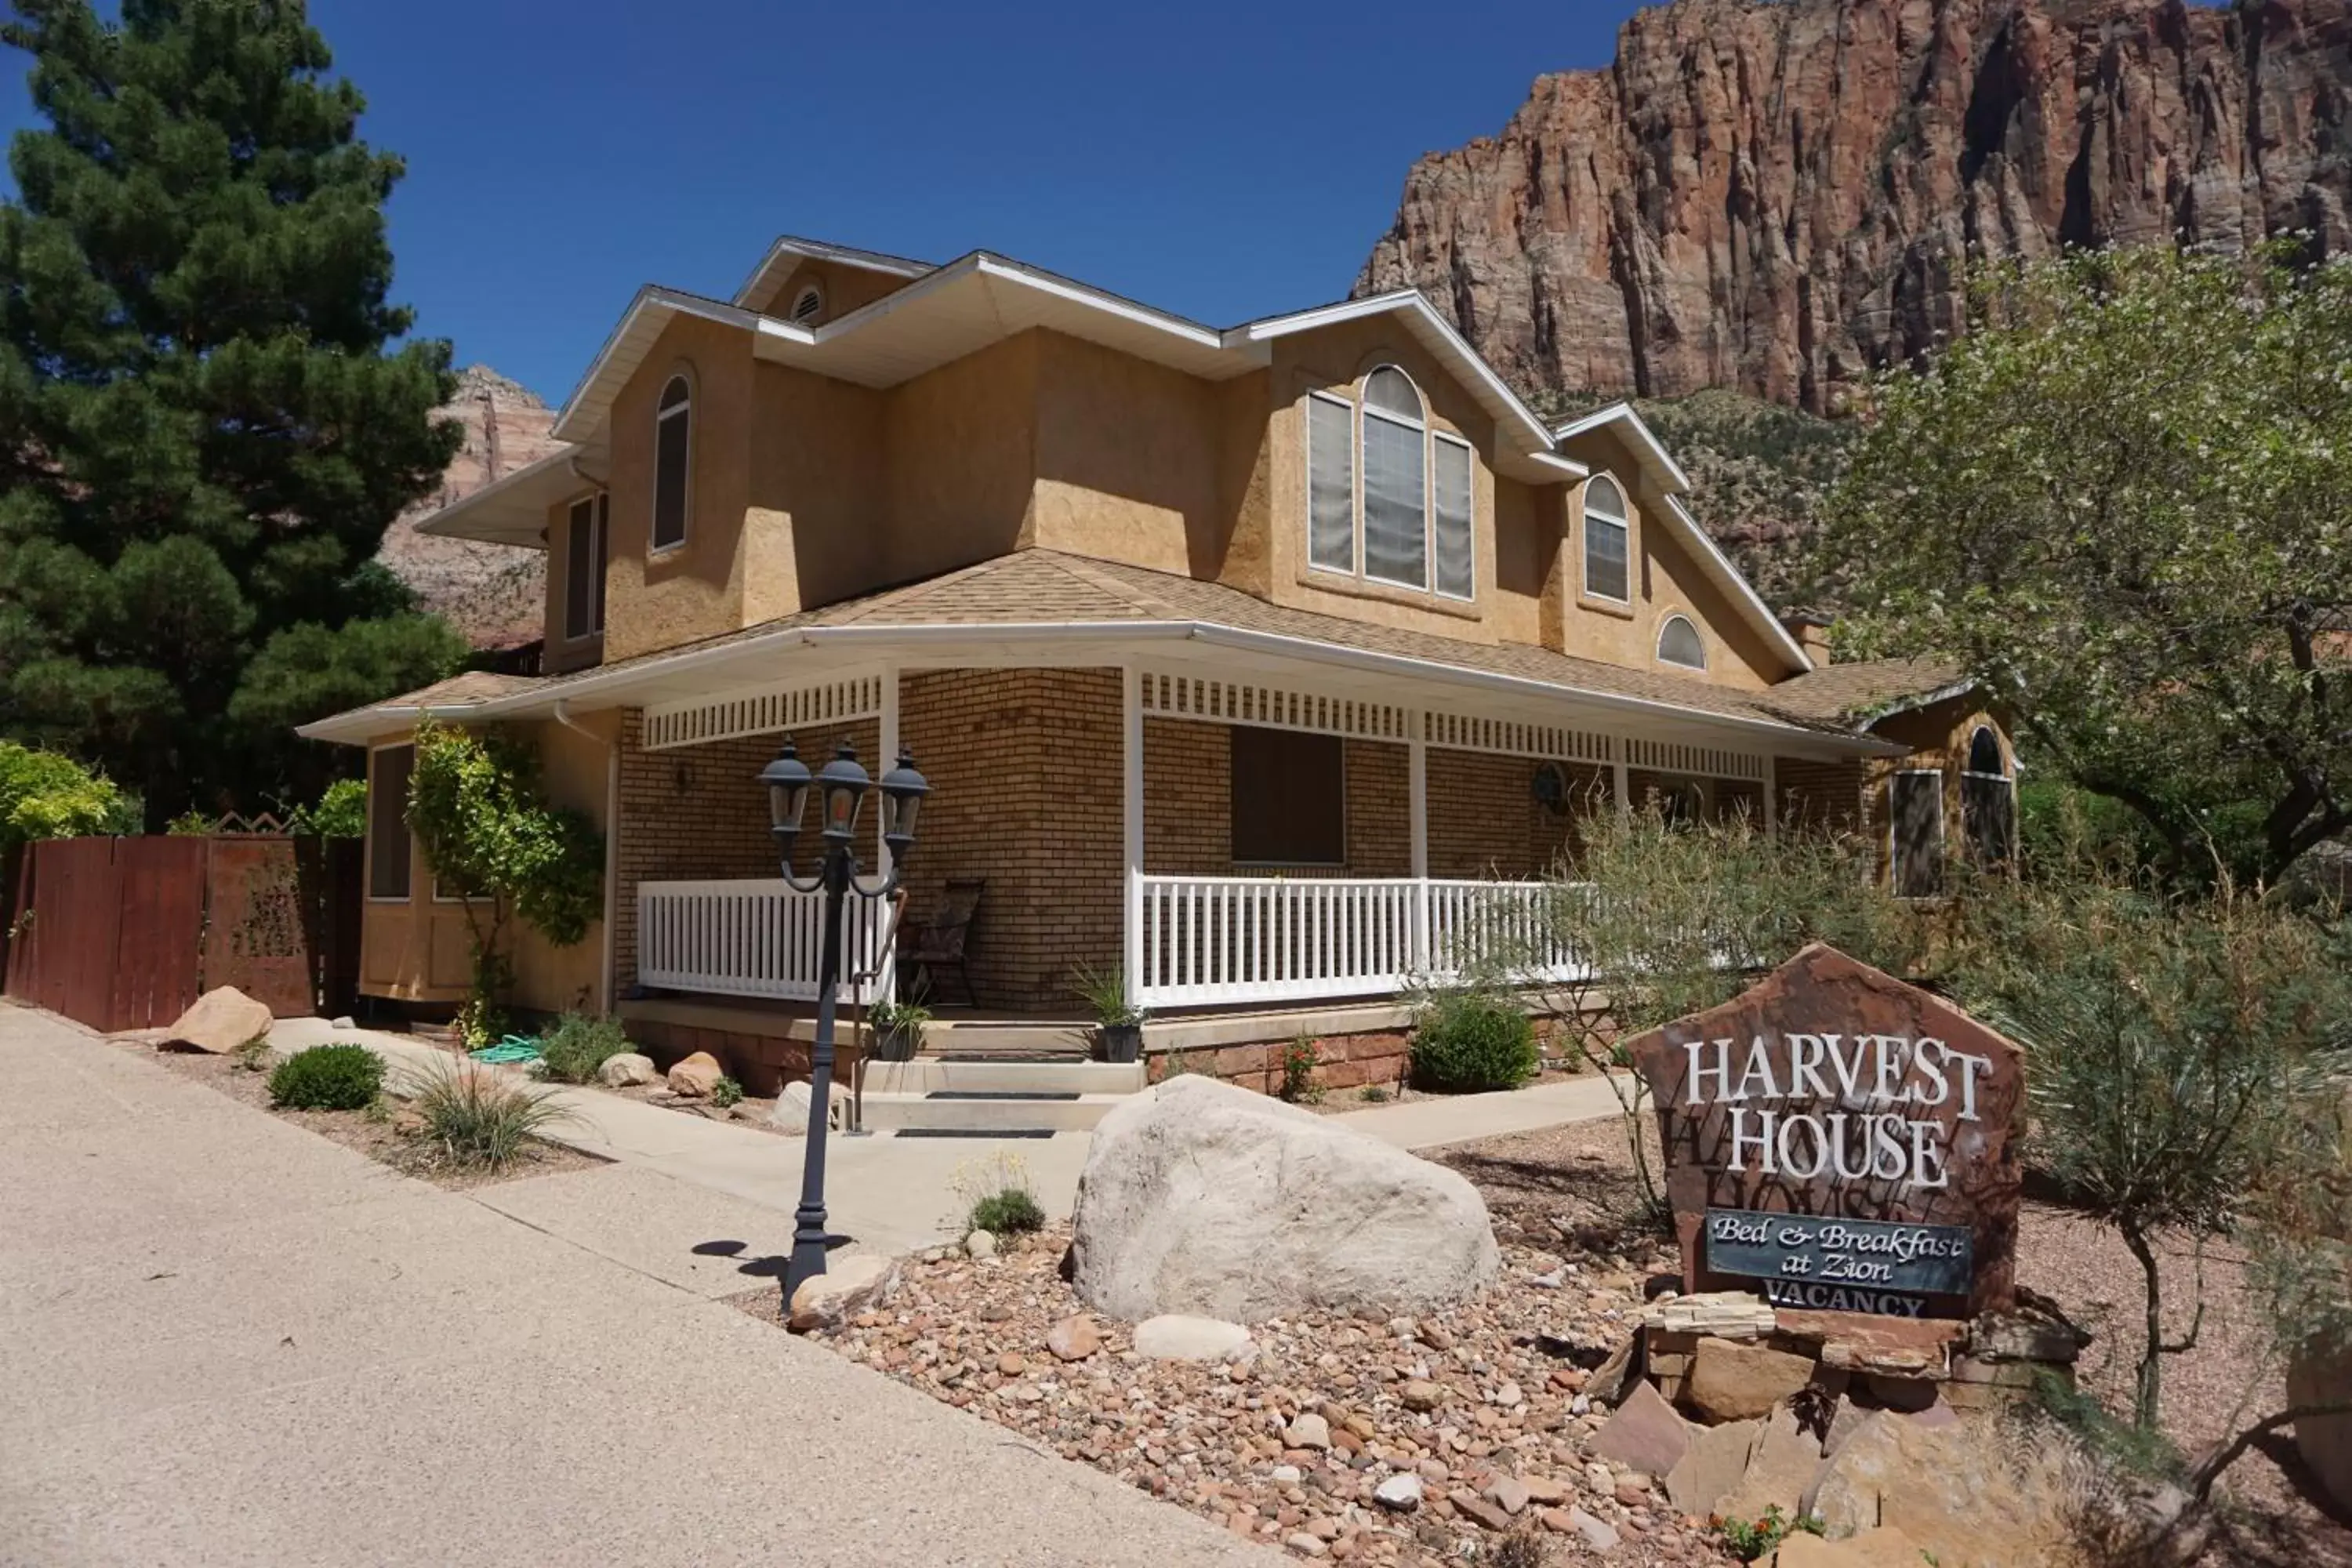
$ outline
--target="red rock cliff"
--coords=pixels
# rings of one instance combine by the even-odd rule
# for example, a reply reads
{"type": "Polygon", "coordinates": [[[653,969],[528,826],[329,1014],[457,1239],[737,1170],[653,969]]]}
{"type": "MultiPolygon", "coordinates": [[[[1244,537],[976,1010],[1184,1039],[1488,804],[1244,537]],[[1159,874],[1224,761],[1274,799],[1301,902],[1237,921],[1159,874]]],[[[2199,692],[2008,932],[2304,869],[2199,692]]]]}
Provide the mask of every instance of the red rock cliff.
{"type": "Polygon", "coordinates": [[[1626,22],[1612,68],[1543,76],[1500,136],[1421,159],[1408,176],[1400,212],[1357,280],[1359,294],[1416,285],[1522,386],[1666,395],[1721,385],[1823,411],[1870,368],[1931,345],[1960,312],[1955,272],[1970,253],[2042,253],[2061,243],[2144,242],[2172,235],[2233,247],[2285,230],[2312,230],[2331,251],[2352,247],[2352,0],[2248,0],[2221,8],[2146,0],[1677,0],[1626,22]]]}

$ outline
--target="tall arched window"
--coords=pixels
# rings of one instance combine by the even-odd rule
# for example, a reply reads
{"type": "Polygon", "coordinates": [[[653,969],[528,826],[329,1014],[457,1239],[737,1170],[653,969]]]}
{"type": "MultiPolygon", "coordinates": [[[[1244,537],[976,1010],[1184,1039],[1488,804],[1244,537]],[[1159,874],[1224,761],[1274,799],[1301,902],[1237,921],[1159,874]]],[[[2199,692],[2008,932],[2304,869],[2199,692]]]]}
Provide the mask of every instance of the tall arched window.
{"type": "Polygon", "coordinates": [[[1998,734],[1990,725],[1978,725],[1971,734],[1961,781],[1962,822],[1969,848],[1980,863],[1990,866],[2004,865],[2011,857],[2015,840],[2014,780],[1998,734]]]}
{"type": "Polygon", "coordinates": [[[1630,604],[1629,542],[1629,513],[1622,490],[1612,478],[1602,474],[1589,480],[1584,493],[1583,591],[1588,596],[1630,604]]]}
{"type": "Polygon", "coordinates": [[[692,397],[688,379],[681,374],[671,378],[661,392],[656,413],[653,515],[650,534],[650,547],[656,552],[683,543],[689,524],[692,397]]]}
{"type": "Polygon", "coordinates": [[[1385,366],[1372,372],[1365,382],[1360,435],[1363,483],[1363,573],[1368,579],[1416,589],[1428,588],[1426,429],[1420,393],[1401,370],[1385,366]]]}
{"type": "Polygon", "coordinates": [[[1421,393],[1405,372],[1387,364],[1373,370],[1361,384],[1360,402],[1323,391],[1309,394],[1307,426],[1309,564],[1315,569],[1465,600],[1475,597],[1474,466],[1469,442],[1435,428],[1421,393]]]}
{"type": "Polygon", "coordinates": [[[1657,658],[1661,662],[1703,671],[1706,666],[1706,656],[1703,640],[1694,625],[1687,617],[1678,614],[1669,617],[1661,628],[1657,645],[1657,658]]]}

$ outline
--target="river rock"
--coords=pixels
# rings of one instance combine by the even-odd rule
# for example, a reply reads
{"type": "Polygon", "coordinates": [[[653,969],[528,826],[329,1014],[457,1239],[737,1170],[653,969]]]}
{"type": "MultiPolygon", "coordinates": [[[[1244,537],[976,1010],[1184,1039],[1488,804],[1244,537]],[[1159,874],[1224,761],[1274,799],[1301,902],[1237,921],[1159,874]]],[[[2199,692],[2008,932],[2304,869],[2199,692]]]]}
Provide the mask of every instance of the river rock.
{"type": "Polygon", "coordinates": [[[709,1052],[696,1051],[671,1067],[667,1077],[667,1085],[671,1092],[684,1097],[699,1098],[710,1095],[724,1074],[721,1065],[709,1052]]]}
{"type": "Polygon", "coordinates": [[[173,1022],[160,1043],[161,1048],[191,1050],[213,1054],[228,1054],[250,1040],[268,1035],[273,1022],[269,1007],[231,986],[220,986],[203,994],[173,1022]]]}
{"type": "Polygon", "coordinates": [[[1462,1300],[1483,1290],[1498,1275],[1499,1255],[1483,1200],[1465,1177],[1330,1120],[1206,1077],[1186,1075],[1126,1100],[1096,1128],[1074,1215],[1073,1283],[1080,1298],[1100,1311],[1129,1320],[1178,1311],[1251,1323],[1297,1310],[1338,1310],[1380,1318],[1462,1300]]]}
{"type": "Polygon", "coordinates": [[[605,1087],[619,1088],[641,1086],[659,1081],[660,1075],[656,1065],[650,1058],[636,1052],[625,1052],[607,1058],[597,1069],[597,1080],[605,1087]]]}
{"type": "Polygon", "coordinates": [[[1698,1341],[1683,1399],[1692,1413],[1709,1424],[1758,1419],[1769,1414],[1780,1402],[1805,1386],[1814,1374],[1813,1360],[1759,1344],[1707,1338],[1698,1341]]]}
{"type": "Polygon", "coordinates": [[[1213,1362],[1244,1358],[1254,1352],[1255,1343],[1247,1329],[1240,1324],[1210,1318],[1181,1314],[1159,1314],[1137,1324],[1132,1340],[1135,1351],[1147,1358],[1213,1362]]]}

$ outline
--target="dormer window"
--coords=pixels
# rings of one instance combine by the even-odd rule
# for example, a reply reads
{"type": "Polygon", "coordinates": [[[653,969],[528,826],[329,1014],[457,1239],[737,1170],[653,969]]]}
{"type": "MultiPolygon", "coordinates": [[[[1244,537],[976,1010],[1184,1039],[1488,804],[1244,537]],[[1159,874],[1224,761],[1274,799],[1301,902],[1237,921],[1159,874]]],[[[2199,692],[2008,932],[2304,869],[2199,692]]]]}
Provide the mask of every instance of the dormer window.
{"type": "Polygon", "coordinates": [[[657,552],[681,545],[687,537],[690,513],[691,389],[688,378],[682,374],[671,377],[660,395],[656,411],[653,515],[650,531],[650,549],[657,552]]]}
{"type": "Polygon", "coordinates": [[[1354,575],[1367,582],[1465,600],[1475,597],[1473,467],[1468,443],[1433,428],[1422,395],[1409,376],[1395,366],[1381,366],[1364,378],[1360,403],[1322,392],[1309,394],[1307,429],[1309,563],[1315,570],[1354,575]]]}
{"type": "Polygon", "coordinates": [[[1612,478],[1602,475],[1592,478],[1585,488],[1583,512],[1583,589],[1585,595],[1622,604],[1630,604],[1629,542],[1630,514],[1622,489],[1612,478]]]}
{"type": "Polygon", "coordinates": [[[1659,662],[1702,672],[1706,667],[1706,656],[1704,642],[1695,626],[1686,616],[1677,614],[1667,618],[1659,633],[1656,654],[1659,662]]]}

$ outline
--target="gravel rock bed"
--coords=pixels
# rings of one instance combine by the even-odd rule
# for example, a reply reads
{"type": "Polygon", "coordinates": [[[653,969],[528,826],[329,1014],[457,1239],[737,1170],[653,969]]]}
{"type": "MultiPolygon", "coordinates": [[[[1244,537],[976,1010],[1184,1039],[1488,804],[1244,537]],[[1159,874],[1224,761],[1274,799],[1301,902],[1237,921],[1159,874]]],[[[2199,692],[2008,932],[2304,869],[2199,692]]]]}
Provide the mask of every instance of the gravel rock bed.
{"type": "Polygon", "coordinates": [[[1481,1301],[1416,1318],[1372,1321],[1339,1314],[1303,1315],[1255,1326],[1255,1356],[1223,1365],[1145,1359],[1132,1350],[1132,1326],[1087,1314],[1058,1273],[1068,1229],[1059,1226],[977,1261],[940,1248],[912,1260],[888,1309],[860,1313],[825,1338],[840,1352],[1247,1536],[1307,1557],[1382,1563],[1434,1564],[1487,1552],[1512,1531],[1543,1537],[1556,1563],[1592,1558],[1595,1540],[1616,1542],[1608,1561],[1654,1565],[1728,1562],[1701,1521],[1678,1517],[1644,1478],[1589,1459],[1584,1446],[1607,1415],[1580,1394],[1591,1367],[1626,1336],[1647,1276],[1671,1258],[1649,1243],[1627,1252],[1588,1244],[1612,1234],[1603,1210],[1581,1202],[1552,1205],[1548,1248],[1524,1244],[1518,1219],[1504,1220],[1504,1282],[1481,1301]],[[1381,1481],[1407,1474],[1420,1480],[1421,1503],[1401,1511],[1374,1499],[1381,1481]]]}

